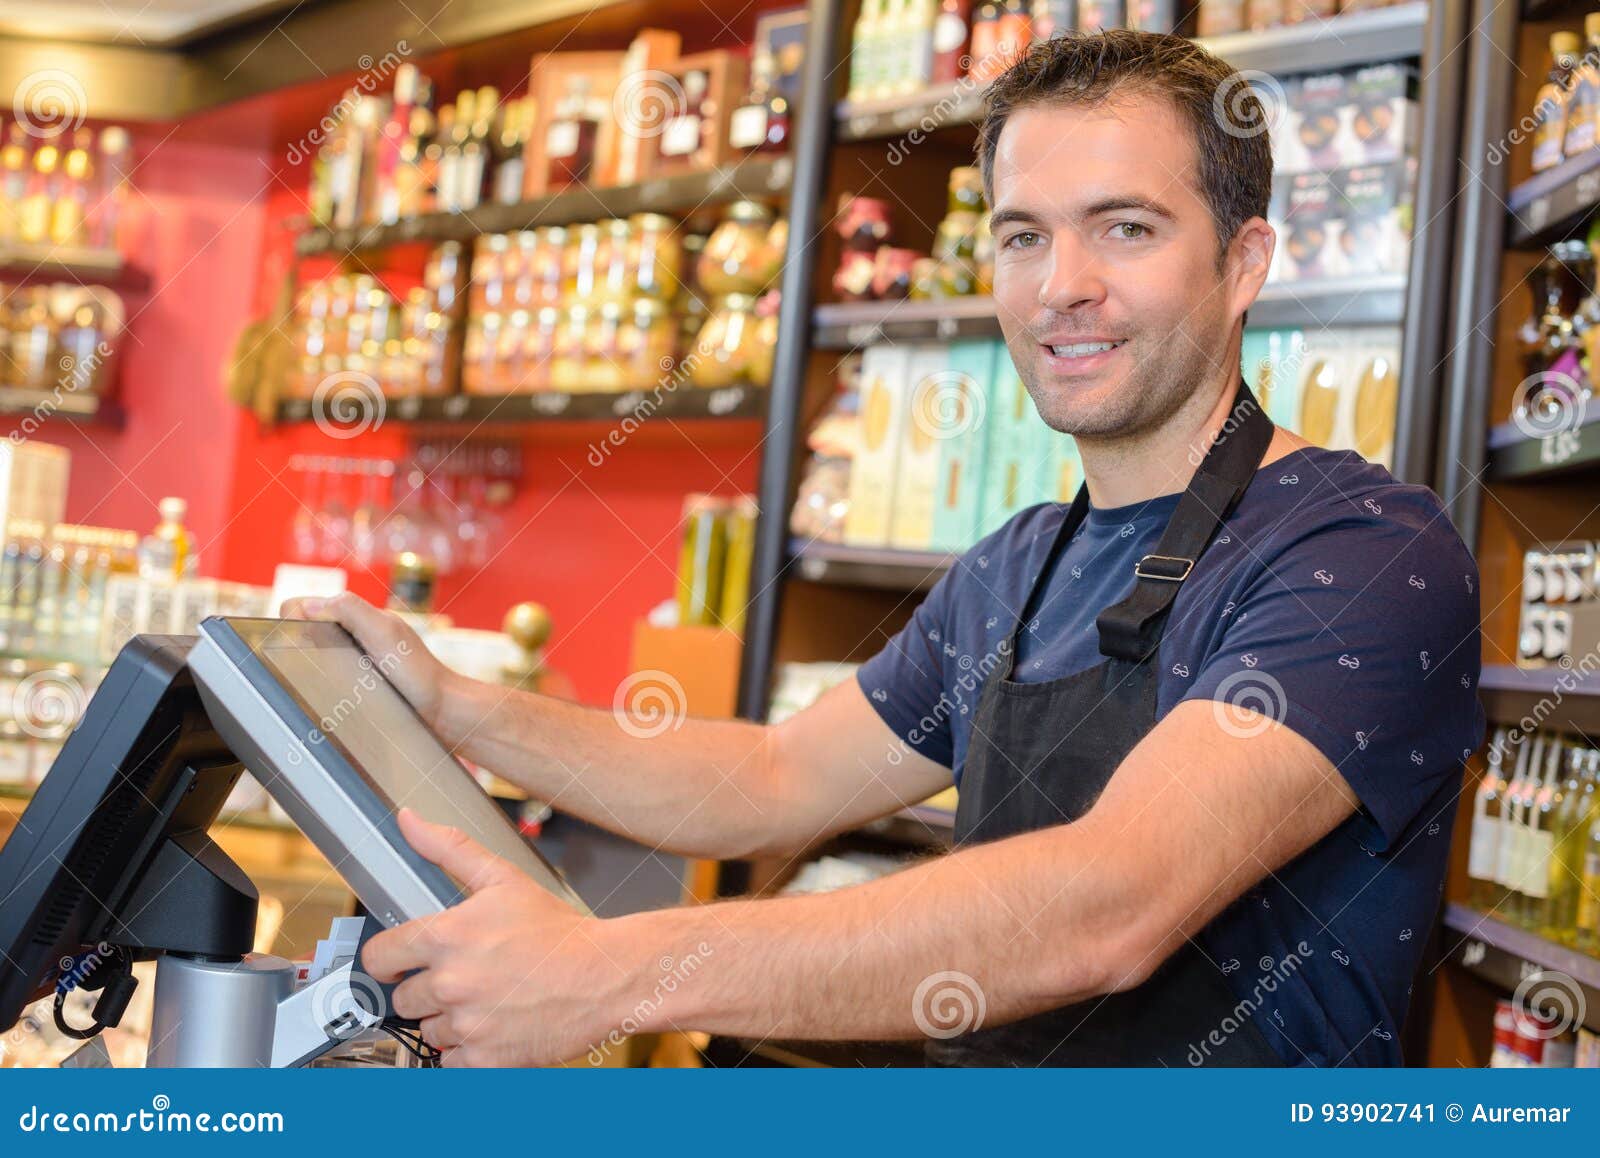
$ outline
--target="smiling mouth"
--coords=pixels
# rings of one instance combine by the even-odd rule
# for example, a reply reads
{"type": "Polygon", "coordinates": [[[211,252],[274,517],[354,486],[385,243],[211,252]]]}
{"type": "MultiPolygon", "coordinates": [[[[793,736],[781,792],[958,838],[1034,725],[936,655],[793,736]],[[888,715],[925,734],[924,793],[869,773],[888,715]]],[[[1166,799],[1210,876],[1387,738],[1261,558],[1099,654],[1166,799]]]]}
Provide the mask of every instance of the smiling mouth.
{"type": "Polygon", "coordinates": [[[1045,344],[1047,348],[1053,356],[1060,358],[1084,358],[1111,351],[1125,344],[1125,340],[1117,341],[1096,341],[1065,344],[1045,344]]]}

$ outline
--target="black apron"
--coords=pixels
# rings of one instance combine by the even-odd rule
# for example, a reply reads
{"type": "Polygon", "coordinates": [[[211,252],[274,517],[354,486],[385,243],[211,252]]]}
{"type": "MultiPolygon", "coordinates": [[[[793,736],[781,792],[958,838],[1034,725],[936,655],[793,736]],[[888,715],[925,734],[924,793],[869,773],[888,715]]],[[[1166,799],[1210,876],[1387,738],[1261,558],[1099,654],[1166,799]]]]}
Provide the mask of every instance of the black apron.
{"type": "MultiPolygon", "coordinates": [[[[1105,663],[1043,684],[1012,682],[1018,637],[1033,614],[1061,554],[1088,511],[1087,487],[1080,488],[1012,631],[1005,663],[987,680],[979,699],[961,781],[955,828],[956,847],[1013,836],[1075,820],[1087,813],[1124,758],[1156,723],[1159,647],[1166,617],[1181,584],[1249,483],[1264,456],[1274,430],[1246,385],[1240,383],[1231,431],[1213,445],[1183,494],[1154,552],[1140,559],[1131,595],[1097,615],[1098,640],[1105,663]]],[[[1249,1016],[1238,1016],[1238,1001],[1222,974],[1191,938],[1139,987],[1084,1001],[1020,1020],[927,1044],[928,1061],[940,1065],[1189,1066],[1197,1055],[1210,1065],[1275,1066],[1283,1064],[1249,1016]],[[1219,1047],[1208,1039],[1214,1030],[1225,1039],[1219,1047]],[[1225,1018],[1244,1024],[1230,1033],[1225,1018]]]]}

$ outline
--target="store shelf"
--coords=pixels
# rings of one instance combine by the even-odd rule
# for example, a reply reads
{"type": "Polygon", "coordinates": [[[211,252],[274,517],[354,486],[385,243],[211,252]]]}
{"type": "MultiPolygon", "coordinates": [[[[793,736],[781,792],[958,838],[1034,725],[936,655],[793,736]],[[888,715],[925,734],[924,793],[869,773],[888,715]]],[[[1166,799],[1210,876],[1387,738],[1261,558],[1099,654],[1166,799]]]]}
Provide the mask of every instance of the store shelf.
{"type": "Polygon", "coordinates": [[[1600,1032],[1600,960],[1463,905],[1448,903],[1442,923],[1452,934],[1445,937],[1447,960],[1511,994],[1527,981],[1530,1000],[1545,992],[1555,1001],[1566,995],[1568,1009],[1582,1009],[1585,1026],[1600,1032]],[[1581,1002],[1571,995],[1581,993],[1581,1002]],[[1542,974],[1542,980],[1528,980],[1542,974]]]}
{"type": "Polygon", "coordinates": [[[1519,248],[1537,248],[1568,235],[1581,226],[1600,204],[1600,149],[1596,149],[1534,176],[1509,190],[1506,201],[1508,215],[1507,244],[1519,248]]]}
{"type": "Polygon", "coordinates": [[[684,213],[706,206],[746,198],[772,198],[786,195],[793,180],[793,164],[787,156],[772,158],[754,158],[708,171],[652,179],[638,184],[608,188],[582,187],[511,205],[484,205],[467,211],[425,214],[390,225],[358,226],[340,229],[313,228],[297,238],[296,249],[303,256],[354,252],[413,242],[468,241],[480,235],[622,217],[641,212],[684,213]]]}
{"type": "Polygon", "coordinates": [[[1554,664],[1546,667],[1528,668],[1511,665],[1484,665],[1478,689],[1488,717],[1493,722],[1512,723],[1526,719],[1537,721],[1542,728],[1554,731],[1578,731],[1600,733],[1600,670],[1585,673],[1582,669],[1554,664]]]}
{"type": "MultiPolygon", "coordinates": [[[[453,395],[437,397],[407,397],[386,400],[382,421],[431,423],[516,424],[561,421],[611,421],[629,417],[683,420],[755,419],[765,414],[768,392],[764,387],[734,386],[712,389],[684,386],[656,397],[656,387],[624,392],[565,393],[550,391],[502,395],[453,395]]],[[[278,420],[285,423],[316,421],[316,403],[308,398],[280,402],[278,420]]]]}
{"type": "Polygon", "coordinates": [[[814,310],[812,344],[815,348],[833,350],[851,349],[886,341],[952,340],[959,338],[999,337],[1000,330],[992,297],[977,296],[940,299],[852,302],[820,305],[814,310]]]}
{"type": "Polygon", "coordinates": [[[20,417],[29,416],[44,422],[63,421],[120,428],[126,417],[120,406],[113,401],[100,398],[92,393],[0,387],[0,416],[20,417]]]}
{"type": "Polygon", "coordinates": [[[1585,407],[1583,419],[1577,426],[1538,437],[1528,435],[1510,421],[1491,428],[1488,439],[1488,478],[1492,481],[1526,481],[1588,470],[1600,465],[1600,405],[1585,407]]]}
{"type": "Polygon", "coordinates": [[[0,278],[34,281],[67,281],[102,285],[133,291],[141,291],[148,287],[148,277],[144,272],[128,265],[118,251],[37,243],[0,243],[0,278]]]}
{"type": "Polygon", "coordinates": [[[790,556],[798,577],[812,582],[844,586],[918,591],[930,589],[953,564],[959,556],[946,553],[858,547],[832,543],[791,540],[790,556]]]}
{"type": "Polygon", "coordinates": [[[1404,322],[1406,278],[1402,273],[1371,277],[1268,284],[1249,308],[1250,327],[1323,329],[1338,326],[1375,325],[1400,325],[1404,322]]]}
{"type": "MultiPolygon", "coordinates": [[[[1241,71],[1254,70],[1286,75],[1338,69],[1420,57],[1428,4],[1417,0],[1408,4],[1276,29],[1202,39],[1202,44],[1241,71]]],[[[837,135],[845,142],[889,138],[916,132],[925,134],[947,126],[971,124],[981,119],[983,108],[982,87],[964,79],[910,94],[872,100],[844,101],[836,105],[837,135]]]]}

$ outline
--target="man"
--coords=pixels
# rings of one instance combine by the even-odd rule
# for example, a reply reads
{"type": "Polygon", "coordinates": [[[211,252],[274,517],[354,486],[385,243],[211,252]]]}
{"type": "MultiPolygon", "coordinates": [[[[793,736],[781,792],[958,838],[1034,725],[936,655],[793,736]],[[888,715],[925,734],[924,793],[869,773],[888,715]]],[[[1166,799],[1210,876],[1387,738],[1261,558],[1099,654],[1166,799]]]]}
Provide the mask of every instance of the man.
{"type": "MultiPolygon", "coordinates": [[[[448,745],[541,798],[643,843],[702,858],[789,854],[959,782],[958,847],[951,855],[833,894],[719,904],[604,920],[579,917],[462,834],[401,814],[407,839],[470,887],[463,905],[375,937],[364,960],[380,980],[404,979],[393,999],[453,1066],[545,1063],[578,1056],[619,1029],[683,1028],[759,1038],[930,1039],[930,1060],[954,1064],[1394,1064],[1414,971],[1440,899],[1461,765],[1482,737],[1475,565],[1431,495],[1346,452],[1322,451],[1271,425],[1240,382],[1241,318],[1267,278],[1275,237],[1265,220],[1272,167],[1261,109],[1227,67],[1184,39],[1119,31],[1040,44],[993,86],[979,145],[997,242],[995,293],[1009,350],[1044,420],[1079,440],[1087,485],[1075,505],[1027,509],[969,553],[917,609],[910,624],[850,682],[781,726],[693,721],[648,740],[627,733],[608,714],[462,680],[413,646],[395,681],[448,745]]],[[[394,654],[408,629],[351,596],[304,609],[342,621],[373,654],[394,654]]]]}

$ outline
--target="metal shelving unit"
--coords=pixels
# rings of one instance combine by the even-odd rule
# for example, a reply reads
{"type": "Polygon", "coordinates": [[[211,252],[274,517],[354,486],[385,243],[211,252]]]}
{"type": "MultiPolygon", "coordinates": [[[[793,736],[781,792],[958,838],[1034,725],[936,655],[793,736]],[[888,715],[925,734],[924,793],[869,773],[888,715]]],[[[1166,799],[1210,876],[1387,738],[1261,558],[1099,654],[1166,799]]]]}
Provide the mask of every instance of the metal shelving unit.
{"type": "Polygon", "coordinates": [[[791,545],[794,575],[798,578],[817,583],[907,591],[920,591],[931,589],[959,557],[943,552],[858,547],[840,544],[794,540],[791,545]]]}
{"type": "Polygon", "coordinates": [[[1540,978],[1547,974],[1561,987],[1560,992],[1582,994],[1583,1025],[1600,1033],[1600,959],[1560,944],[1515,925],[1460,904],[1447,904],[1443,918],[1445,933],[1445,960],[1509,993],[1526,984],[1536,993],[1540,978]]]}

